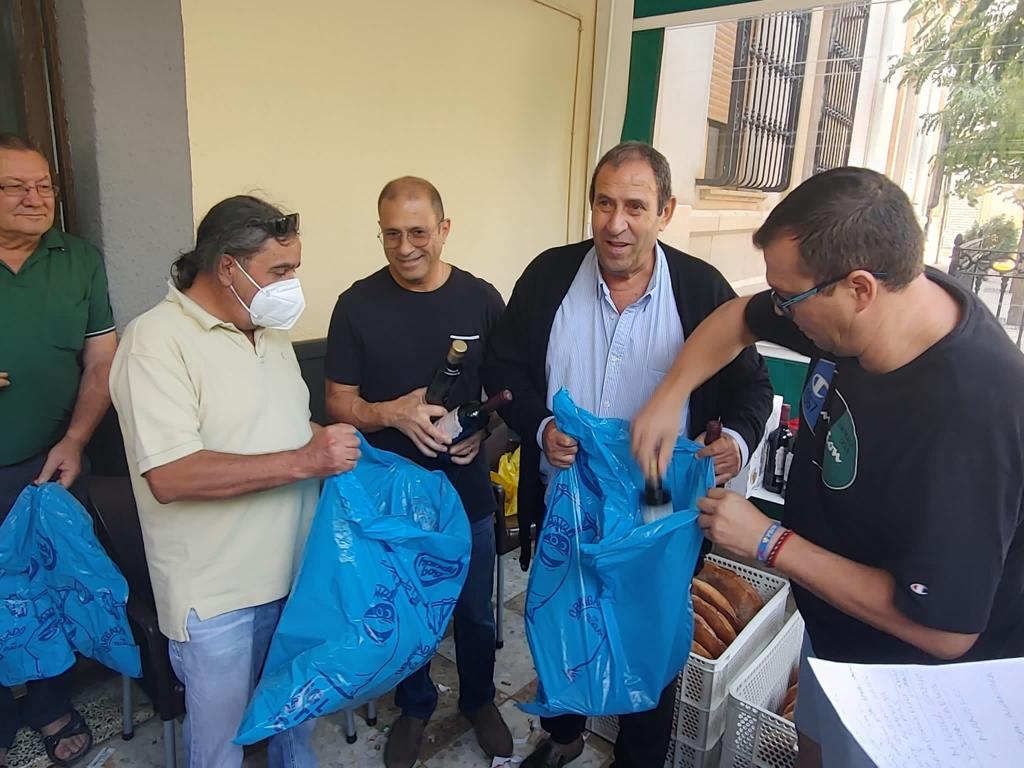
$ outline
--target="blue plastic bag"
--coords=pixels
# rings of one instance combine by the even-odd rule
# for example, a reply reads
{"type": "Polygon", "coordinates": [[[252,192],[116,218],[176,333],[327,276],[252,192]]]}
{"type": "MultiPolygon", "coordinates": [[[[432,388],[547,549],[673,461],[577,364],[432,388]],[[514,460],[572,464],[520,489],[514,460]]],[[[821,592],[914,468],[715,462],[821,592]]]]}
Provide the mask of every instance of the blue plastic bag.
{"type": "Polygon", "coordinates": [[[127,582],[95,538],[91,517],[65,488],[53,482],[39,486],[30,485],[21,493],[0,529],[0,685],[11,687],[28,681],[55,677],[73,666],[76,651],[130,677],[141,676],[140,656],[129,627],[125,610],[128,593],[127,582]]]}
{"type": "Polygon", "coordinates": [[[363,439],[361,458],[353,471],[327,479],[308,538],[302,564],[274,636],[262,676],[236,736],[236,743],[248,745],[321,715],[361,705],[385,693],[430,660],[443,636],[467,576],[471,545],[470,525],[459,496],[442,471],[430,472],[397,455],[372,448],[363,439]]]}
{"type": "Polygon", "coordinates": [[[676,513],[644,526],[639,505],[644,478],[630,454],[629,424],[623,420],[598,418],[576,407],[564,388],[554,398],[553,411],[560,429],[580,441],[575,464],[555,475],[529,580],[525,611],[527,637],[538,674],[537,700],[521,708],[531,714],[550,716],[572,713],[595,716],[624,714],[654,709],[663,690],[685,665],[692,644],[692,620],[689,586],[702,541],[695,503],[714,483],[713,461],[695,457],[701,446],[682,437],[677,444],[666,480],[676,513]]]}

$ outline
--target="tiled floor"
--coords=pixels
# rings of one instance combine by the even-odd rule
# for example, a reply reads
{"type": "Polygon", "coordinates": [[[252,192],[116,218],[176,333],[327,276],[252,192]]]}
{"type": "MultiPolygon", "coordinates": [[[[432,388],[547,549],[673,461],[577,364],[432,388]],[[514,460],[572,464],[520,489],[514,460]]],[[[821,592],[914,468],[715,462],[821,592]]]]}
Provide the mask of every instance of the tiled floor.
{"type": "MultiPolygon", "coordinates": [[[[524,631],[522,609],[527,576],[518,569],[517,552],[504,556],[503,565],[506,581],[505,589],[504,648],[498,651],[495,675],[498,705],[512,731],[516,743],[515,754],[521,761],[543,735],[536,720],[520,711],[515,704],[532,700],[536,681],[524,631]]],[[[457,711],[458,682],[453,641],[449,635],[442,643],[431,667],[433,680],[441,687],[439,706],[428,726],[419,768],[487,768],[491,763],[477,745],[469,723],[457,711]]],[[[375,728],[365,724],[365,710],[357,716],[358,741],[353,745],[346,744],[343,717],[338,714],[319,719],[313,740],[323,768],[347,768],[383,765],[382,753],[388,727],[398,714],[390,695],[378,702],[378,720],[375,728]]],[[[151,719],[136,729],[135,738],[127,743],[117,736],[95,747],[89,759],[80,764],[86,768],[114,768],[122,766],[153,768],[164,766],[160,721],[151,719]],[[105,759],[100,756],[104,749],[113,750],[105,759]]],[[[584,756],[573,763],[573,768],[603,768],[611,762],[611,745],[596,736],[589,736],[584,756]]],[[[265,768],[265,752],[257,750],[246,757],[246,768],[265,768]]],[[[25,763],[25,767],[37,768],[39,763],[25,763]]],[[[185,764],[179,749],[178,766],[185,764]]],[[[107,699],[115,691],[106,691],[107,699]]]]}

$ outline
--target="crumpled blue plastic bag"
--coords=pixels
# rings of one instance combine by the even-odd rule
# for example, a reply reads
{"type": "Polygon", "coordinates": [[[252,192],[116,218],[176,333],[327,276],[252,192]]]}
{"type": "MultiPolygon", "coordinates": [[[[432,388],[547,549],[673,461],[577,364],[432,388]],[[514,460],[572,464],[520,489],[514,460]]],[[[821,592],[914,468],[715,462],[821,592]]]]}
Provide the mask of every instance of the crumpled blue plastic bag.
{"type": "Polygon", "coordinates": [[[125,611],[129,585],[94,536],[92,520],[76,498],[57,483],[48,483],[41,486],[29,485],[19,496],[0,529],[0,684],[8,687],[29,681],[55,677],[74,665],[76,651],[130,677],[141,676],[139,649],[134,642],[125,611]]]}
{"type": "Polygon", "coordinates": [[[616,419],[601,419],[577,407],[563,388],[554,398],[553,410],[559,429],[580,441],[575,463],[555,476],[530,575],[525,609],[527,637],[538,674],[537,700],[521,707],[528,713],[544,716],[572,713],[596,716],[626,714],[654,709],[663,690],[685,665],[691,646],[693,623],[689,587],[702,539],[695,503],[714,485],[713,461],[695,457],[702,446],[680,437],[665,482],[672,495],[674,514],[644,526],[639,512],[643,475],[630,454],[629,423],[616,419]]]}
{"type": "Polygon", "coordinates": [[[393,453],[378,450],[361,440],[361,458],[353,471],[326,480],[309,534],[302,564],[270,646],[264,672],[236,736],[236,744],[251,744],[313,718],[361,705],[387,692],[431,659],[445,632],[466,578],[471,548],[470,526],[462,502],[443,472],[431,472],[393,453]]]}

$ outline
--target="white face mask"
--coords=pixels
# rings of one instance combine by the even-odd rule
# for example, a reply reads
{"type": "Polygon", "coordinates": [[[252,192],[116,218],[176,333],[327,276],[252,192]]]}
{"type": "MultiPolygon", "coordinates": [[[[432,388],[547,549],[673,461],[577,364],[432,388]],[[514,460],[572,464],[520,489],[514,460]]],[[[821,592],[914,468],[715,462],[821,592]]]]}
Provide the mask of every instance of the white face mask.
{"type": "Polygon", "coordinates": [[[248,312],[254,326],[279,330],[290,330],[295,324],[305,309],[305,302],[299,279],[295,278],[283,280],[261,287],[241,266],[237,260],[233,259],[238,267],[247,278],[258,290],[247,307],[233,287],[230,288],[239,302],[248,312]]]}

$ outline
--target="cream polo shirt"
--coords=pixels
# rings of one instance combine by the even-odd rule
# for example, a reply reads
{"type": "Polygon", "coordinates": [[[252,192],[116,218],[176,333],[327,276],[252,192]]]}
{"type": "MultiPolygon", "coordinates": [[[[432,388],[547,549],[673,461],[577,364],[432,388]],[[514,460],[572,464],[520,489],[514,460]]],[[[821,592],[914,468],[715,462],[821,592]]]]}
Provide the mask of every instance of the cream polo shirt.
{"type": "Polygon", "coordinates": [[[315,479],[223,500],[158,503],[143,476],[146,472],[204,449],[231,454],[263,454],[300,448],[311,438],[309,394],[286,332],[260,329],[255,333],[255,346],[233,324],[222,322],[172,286],[164,301],[129,323],[117,351],[110,374],[110,389],[123,434],[162,633],[174,640],[187,641],[186,619],[193,608],[202,621],[229,611],[278,600],[289,593],[317,502],[319,483],[315,479]]]}

